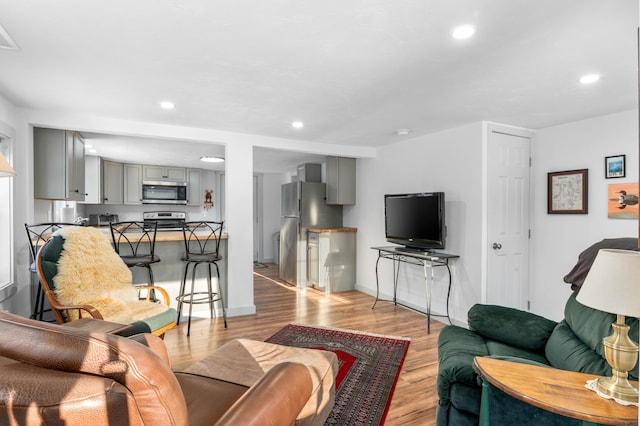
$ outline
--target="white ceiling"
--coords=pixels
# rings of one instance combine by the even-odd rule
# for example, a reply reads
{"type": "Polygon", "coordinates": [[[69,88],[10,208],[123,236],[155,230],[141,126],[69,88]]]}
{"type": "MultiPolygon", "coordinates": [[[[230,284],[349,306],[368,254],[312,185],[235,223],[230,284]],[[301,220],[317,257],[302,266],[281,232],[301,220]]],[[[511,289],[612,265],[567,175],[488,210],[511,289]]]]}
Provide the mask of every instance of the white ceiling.
{"type": "MultiPolygon", "coordinates": [[[[638,82],[636,33],[638,25],[638,0],[332,0],[314,1],[288,0],[63,0],[0,0],[0,22],[21,50],[0,49],[0,93],[18,107],[93,114],[101,116],[336,144],[374,147],[476,121],[487,120],[536,129],[637,107],[638,82]],[[466,22],[478,27],[475,38],[457,42],[450,37],[451,28],[466,22]],[[590,71],[602,74],[600,83],[582,87],[576,79],[590,71]],[[177,105],[172,111],[160,110],[157,102],[168,99],[177,105]],[[306,122],[301,131],[289,127],[293,119],[306,122]],[[394,135],[399,127],[412,130],[409,136],[394,135]]],[[[187,141],[150,141],[152,148],[138,140],[86,135],[102,149],[130,156],[138,149],[147,160],[170,165],[184,154],[187,141]]],[[[286,159],[285,152],[260,149],[255,169],[269,169],[260,161],[286,159]]],[[[294,162],[306,161],[306,156],[298,154],[294,162]]]]}

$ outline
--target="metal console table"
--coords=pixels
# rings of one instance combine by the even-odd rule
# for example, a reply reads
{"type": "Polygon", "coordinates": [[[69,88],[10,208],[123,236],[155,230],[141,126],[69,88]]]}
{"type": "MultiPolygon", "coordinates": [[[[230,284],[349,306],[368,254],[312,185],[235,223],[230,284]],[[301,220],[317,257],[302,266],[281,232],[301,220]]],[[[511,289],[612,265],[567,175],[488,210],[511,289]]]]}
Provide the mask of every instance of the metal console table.
{"type": "Polygon", "coordinates": [[[431,315],[431,291],[434,279],[434,267],[446,267],[448,272],[448,285],[446,307],[446,318],[451,322],[449,314],[449,300],[452,282],[451,271],[449,265],[449,260],[459,258],[459,256],[440,252],[424,251],[394,246],[385,246],[383,247],[371,247],[371,249],[378,251],[378,257],[376,263],[376,298],[372,308],[373,310],[379,299],[379,285],[378,266],[380,259],[389,259],[393,261],[393,272],[394,276],[393,295],[393,303],[422,313],[427,315],[427,332],[430,333],[430,324],[431,316],[438,317],[444,317],[444,315],[431,315]],[[427,311],[423,312],[414,308],[398,302],[396,295],[397,291],[399,271],[402,263],[417,265],[423,267],[426,291],[427,311]]]}

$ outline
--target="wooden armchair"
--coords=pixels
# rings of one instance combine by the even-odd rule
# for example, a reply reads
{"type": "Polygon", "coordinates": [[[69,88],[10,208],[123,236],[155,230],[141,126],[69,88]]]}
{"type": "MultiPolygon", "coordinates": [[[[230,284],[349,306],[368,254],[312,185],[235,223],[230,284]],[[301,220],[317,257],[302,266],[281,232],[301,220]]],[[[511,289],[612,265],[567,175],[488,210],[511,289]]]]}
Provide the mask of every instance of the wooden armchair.
{"type": "Polygon", "coordinates": [[[133,326],[122,334],[131,335],[145,332],[162,336],[169,329],[176,325],[177,315],[175,309],[169,307],[170,299],[168,293],[162,287],[133,285],[130,270],[115,251],[104,234],[95,228],[81,227],[61,229],[38,252],[36,263],[37,273],[56,320],[60,324],[88,316],[133,326]],[[152,290],[161,295],[164,304],[149,301],[152,290]],[[140,299],[137,292],[142,288],[148,289],[146,298],[140,299]]]}

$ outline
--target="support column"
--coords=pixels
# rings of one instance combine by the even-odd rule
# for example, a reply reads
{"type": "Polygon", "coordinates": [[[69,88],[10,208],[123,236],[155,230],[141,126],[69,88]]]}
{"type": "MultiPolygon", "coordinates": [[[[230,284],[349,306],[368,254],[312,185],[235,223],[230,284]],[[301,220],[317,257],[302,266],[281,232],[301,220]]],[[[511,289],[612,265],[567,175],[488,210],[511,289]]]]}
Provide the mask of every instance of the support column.
{"type": "MultiPolygon", "coordinates": [[[[228,268],[227,275],[228,281],[227,285],[228,315],[233,316],[252,314],[256,312],[254,300],[253,279],[253,159],[253,144],[234,141],[226,145],[225,168],[225,225],[229,235],[227,261],[228,268]]],[[[233,327],[232,321],[229,326],[233,327]]]]}

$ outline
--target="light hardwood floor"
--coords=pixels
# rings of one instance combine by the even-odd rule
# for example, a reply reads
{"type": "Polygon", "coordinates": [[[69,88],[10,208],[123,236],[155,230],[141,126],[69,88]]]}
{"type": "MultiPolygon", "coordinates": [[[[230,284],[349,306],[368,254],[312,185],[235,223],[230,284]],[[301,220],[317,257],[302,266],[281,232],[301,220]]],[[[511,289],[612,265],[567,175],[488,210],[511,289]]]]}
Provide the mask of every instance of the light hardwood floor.
{"type": "Polygon", "coordinates": [[[355,291],[336,293],[330,296],[313,289],[302,291],[277,281],[277,265],[270,264],[268,268],[255,269],[254,276],[256,315],[228,318],[228,329],[224,328],[222,318],[192,320],[190,337],[186,336],[186,321],[166,333],[165,340],[174,369],[179,370],[200,359],[229,340],[240,337],[261,340],[265,340],[289,323],[329,326],[387,335],[409,337],[411,342],[393,397],[386,423],[390,425],[415,425],[426,426],[435,424],[437,363],[437,338],[443,324],[432,319],[431,334],[426,333],[426,316],[387,302],[378,302],[374,310],[370,309],[375,299],[367,294],[355,291]]]}

